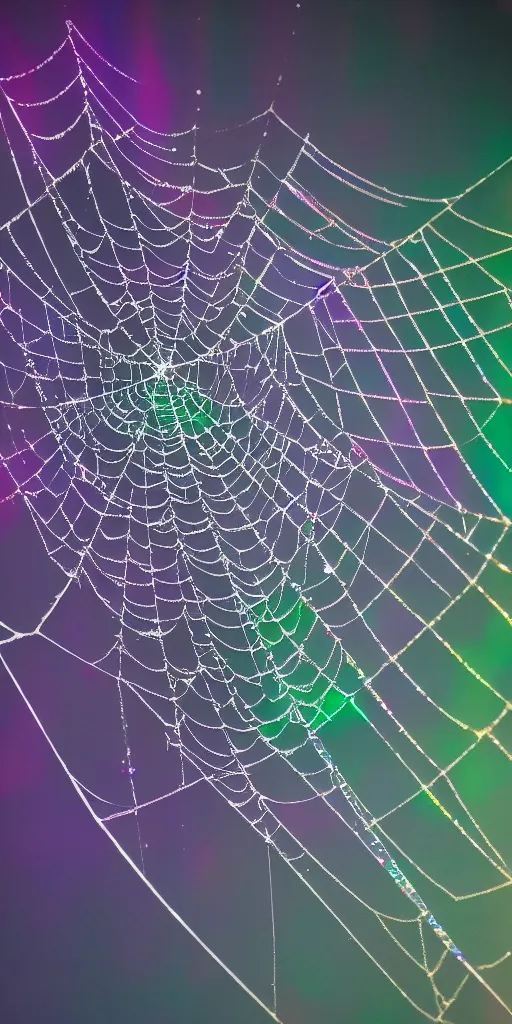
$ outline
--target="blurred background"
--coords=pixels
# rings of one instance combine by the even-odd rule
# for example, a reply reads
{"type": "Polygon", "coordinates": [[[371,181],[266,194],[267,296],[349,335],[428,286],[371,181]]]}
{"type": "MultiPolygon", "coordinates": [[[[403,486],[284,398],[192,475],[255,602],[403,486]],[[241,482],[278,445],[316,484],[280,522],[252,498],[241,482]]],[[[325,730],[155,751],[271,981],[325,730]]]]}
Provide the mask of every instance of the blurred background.
{"type": "MultiPolygon", "coordinates": [[[[138,117],[155,130],[180,131],[195,123],[224,128],[247,120],[275,101],[276,110],[299,133],[343,165],[398,192],[437,197],[455,195],[512,154],[511,100],[512,3],[500,0],[485,3],[424,0],[291,0],[201,0],[107,0],[39,3],[19,0],[3,12],[0,40],[0,74],[17,74],[45,58],[63,39],[70,18],[104,56],[140,80],[138,117]]],[[[8,1024],[164,1024],[256,1024],[268,1019],[171,918],[92,823],[6,673],[1,668],[0,765],[1,1004],[8,1024]]],[[[278,863],[279,1008],[287,1022],[306,1024],[322,1020],[406,1024],[421,1019],[346,939],[338,969],[333,969],[338,932],[325,931],[313,901],[298,918],[298,882],[278,863]]],[[[200,916],[217,921],[219,932],[230,929],[222,888],[229,876],[246,896],[249,880],[260,877],[262,886],[241,909],[237,922],[260,970],[268,970],[269,926],[257,894],[265,890],[266,852],[215,795],[183,794],[174,801],[175,855],[170,869],[200,916]]],[[[37,620],[55,589],[57,571],[43,558],[31,524],[21,507],[3,511],[0,521],[0,575],[4,602],[37,620]]],[[[56,672],[64,682],[76,668],[65,660],[47,663],[34,640],[12,661],[18,675],[36,687],[56,672]]],[[[473,988],[460,1018],[470,1024],[497,1024],[506,1017],[473,988]]],[[[65,628],[78,628],[71,614],[65,628]]]]}

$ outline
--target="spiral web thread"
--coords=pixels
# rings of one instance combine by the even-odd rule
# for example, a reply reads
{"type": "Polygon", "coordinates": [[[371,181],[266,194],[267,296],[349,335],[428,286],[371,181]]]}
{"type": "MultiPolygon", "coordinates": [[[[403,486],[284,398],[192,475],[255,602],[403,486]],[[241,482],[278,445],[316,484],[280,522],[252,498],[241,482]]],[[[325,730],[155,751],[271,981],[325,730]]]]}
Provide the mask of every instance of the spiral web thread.
{"type": "MultiPolygon", "coordinates": [[[[38,625],[24,632],[3,624],[3,661],[19,687],[9,652],[34,634],[62,650],[71,650],[51,622],[74,589],[92,590],[115,623],[110,646],[87,664],[118,687],[124,802],[91,791],[67,758],[61,761],[98,822],[155,890],[146,862],[145,815],[157,804],[167,814],[172,795],[205,780],[266,840],[272,894],[271,860],[278,855],[425,1018],[457,1021],[457,999],[468,981],[485,986],[506,1009],[507,950],[489,928],[465,933],[457,912],[470,902],[483,914],[510,895],[506,803],[474,792],[474,781],[486,776],[491,794],[510,779],[510,530],[511,379],[506,356],[511,337],[512,233],[494,226],[493,197],[508,185],[509,162],[457,197],[432,201],[398,195],[344,169],[290,129],[272,108],[230,132],[207,133],[202,127],[171,136],[149,130],[128,112],[129,82],[69,24],[67,37],[49,59],[26,74],[3,79],[2,116],[15,213],[1,227],[3,465],[11,485],[4,500],[20,497],[65,581],[38,625]],[[161,742],[179,757],[177,785],[146,800],[138,794],[144,755],[132,745],[127,693],[162,725],[161,742]],[[314,803],[339,832],[331,860],[287,818],[287,808],[314,803]],[[381,241],[369,233],[375,207],[404,230],[398,241],[381,241]],[[134,850],[115,830],[127,816],[136,824],[134,850]],[[437,854],[427,853],[417,825],[424,814],[437,854]],[[359,876],[344,876],[348,856],[357,858],[359,876]],[[282,772],[286,793],[271,788],[282,772]],[[364,878],[377,896],[365,899],[364,878]],[[446,932],[440,907],[453,924],[446,932]],[[226,146],[228,166],[218,166],[226,146]]],[[[278,1019],[274,903],[272,997],[253,997],[278,1019]]],[[[45,730],[44,693],[37,719],[45,730]]]]}

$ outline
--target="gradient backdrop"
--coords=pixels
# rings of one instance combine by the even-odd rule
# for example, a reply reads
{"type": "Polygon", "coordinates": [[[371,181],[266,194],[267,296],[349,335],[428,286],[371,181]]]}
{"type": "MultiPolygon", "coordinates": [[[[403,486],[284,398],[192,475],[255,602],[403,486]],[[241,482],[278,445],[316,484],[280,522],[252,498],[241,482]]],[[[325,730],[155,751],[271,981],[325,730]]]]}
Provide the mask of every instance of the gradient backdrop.
{"type": "MultiPolygon", "coordinates": [[[[512,153],[512,3],[505,0],[482,3],[423,0],[302,0],[300,11],[289,0],[186,0],[96,0],[64,3],[18,0],[3,11],[0,38],[0,73],[19,72],[46,56],[62,39],[69,17],[108,58],[141,79],[138,116],[157,130],[188,128],[196,116],[197,89],[201,89],[199,120],[214,127],[242,121],[269,105],[280,73],[277,108],[287,121],[337,161],[398,191],[436,196],[455,194],[512,153]]],[[[186,1024],[261,1024],[268,1019],[170,918],[98,830],[73,791],[9,679],[2,672],[0,715],[1,996],[6,1024],[186,1024]]],[[[344,971],[333,970],[333,943],[339,942],[338,931],[327,934],[314,905],[299,897],[298,884],[282,864],[275,865],[280,897],[277,906],[279,1008],[287,1020],[302,1024],[331,1020],[378,1024],[408,1024],[420,1019],[351,945],[344,946],[344,971]]],[[[173,872],[177,891],[211,922],[215,918],[228,946],[231,922],[222,889],[235,878],[241,890],[261,871],[262,888],[247,897],[246,927],[257,970],[266,971],[270,945],[266,907],[261,908],[266,853],[247,828],[212,793],[198,790],[175,799],[173,872]]],[[[0,519],[0,604],[25,621],[41,617],[58,574],[42,553],[29,518],[21,506],[2,508],[0,519]]],[[[35,640],[15,659],[18,676],[45,685],[45,673],[57,674],[64,684],[77,665],[57,658],[46,664],[35,640]]],[[[465,1011],[467,1024],[492,1024],[506,1018],[473,989],[465,1011]]],[[[82,625],[71,614],[64,627],[78,639],[82,625]]],[[[102,717],[89,724],[91,749],[102,717]]],[[[486,798],[506,800],[506,795],[491,791],[486,798]]],[[[72,714],[64,704],[58,713],[72,714]]]]}

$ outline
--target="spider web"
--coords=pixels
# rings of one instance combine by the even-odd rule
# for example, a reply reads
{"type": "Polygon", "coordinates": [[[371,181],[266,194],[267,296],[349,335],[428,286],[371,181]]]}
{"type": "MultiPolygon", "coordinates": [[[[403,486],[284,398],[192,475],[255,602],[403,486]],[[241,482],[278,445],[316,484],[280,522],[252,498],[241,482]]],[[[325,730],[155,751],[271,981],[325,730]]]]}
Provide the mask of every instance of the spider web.
{"type": "Polygon", "coordinates": [[[230,131],[191,130],[170,136],[147,129],[129,113],[132,81],[98,54],[71,23],[66,39],[43,65],[3,81],[2,108],[10,214],[0,228],[4,501],[22,500],[62,581],[39,621],[23,629],[4,622],[2,659],[94,818],[174,915],[172,880],[153,877],[146,839],[183,790],[206,783],[267,843],[273,943],[271,981],[262,993],[221,960],[225,968],[274,1019],[280,1019],[273,871],[280,860],[424,1018],[458,1022],[459,997],[468,983],[483,985],[506,1009],[508,952],[496,920],[510,893],[510,652],[511,380],[507,357],[511,338],[512,238],[495,206],[510,185],[509,161],[457,197],[426,200],[394,193],[340,167],[285,124],[274,108],[230,131]],[[118,772],[98,793],[98,772],[76,757],[63,726],[16,671],[15,648],[36,637],[93,671],[110,731],[118,772]],[[90,608],[93,593],[112,624],[91,649],[67,641],[59,614],[69,600],[90,608]]]}

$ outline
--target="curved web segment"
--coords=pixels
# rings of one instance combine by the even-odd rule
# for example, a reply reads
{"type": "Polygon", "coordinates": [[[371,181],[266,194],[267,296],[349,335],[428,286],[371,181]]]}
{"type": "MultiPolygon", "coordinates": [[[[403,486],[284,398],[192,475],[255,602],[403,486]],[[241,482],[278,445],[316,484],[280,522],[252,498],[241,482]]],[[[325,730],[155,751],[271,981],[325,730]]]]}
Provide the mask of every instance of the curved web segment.
{"type": "MultiPolygon", "coordinates": [[[[4,82],[2,118],[10,159],[8,190],[16,209],[1,227],[2,400],[5,414],[4,467],[65,581],[40,622],[24,631],[5,625],[4,659],[14,676],[10,652],[34,633],[117,684],[117,725],[112,725],[112,748],[122,741],[122,788],[110,778],[98,795],[94,770],[61,755],[94,815],[158,892],[167,886],[152,877],[145,839],[178,792],[203,779],[267,841],[297,877],[425,1018],[455,1021],[465,984],[479,982],[506,1006],[503,930],[489,925],[509,896],[510,821],[504,804],[510,777],[510,455],[512,389],[508,364],[512,233],[496,226],[492,203],[510,177],[509,163],[455,199],[426,200],[396,195],[339,167],[285,125],[272,108],[233,132],[163,135],[145,129],[130,115],[126,80],[120,102],[117,74],[71,25],[65,43],[38,69],[4,82]],[[59,625],[59,610],[75,594],[110,611],[111,637],[92,655],[74,650],[59,625]],[[176,786],[163,783],[137,724],[148,717],[157,722],[176,786]],[[478,906],[480,925],[468,927],[467,903],[478,906]]],[[[274,941],[272,992],[260,996],[272,1017],[279,1013],[279,950],[274,941]]],[[[44,692],[33,703],[46,721],[44,692]]]]}

